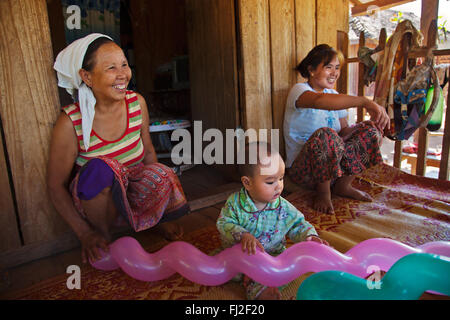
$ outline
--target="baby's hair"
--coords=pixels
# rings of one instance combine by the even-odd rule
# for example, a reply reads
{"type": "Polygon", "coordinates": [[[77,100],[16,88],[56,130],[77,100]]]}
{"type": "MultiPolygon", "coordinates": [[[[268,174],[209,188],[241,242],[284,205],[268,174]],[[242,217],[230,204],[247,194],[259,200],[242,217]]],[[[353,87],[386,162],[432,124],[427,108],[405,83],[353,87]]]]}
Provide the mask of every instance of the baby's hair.
{"type": "Polygon", "coordinates": [[[318,67],[321,62],[325,65],[329,64],[334,57],[337,56],[341,66],[345,61],[343,54],[339,51],[336,50],[330,46],[326,44],[320,44],[313,48],[301,62],[297,66],[295,69],[305,78],[309,79],[310,75],[310,66],[313,70],[318,67]]]}
{"type": "Polygon", "coordinates": [[[238,152],[244,152],[244,163],[237,162],[238,166],[238,172],[240,177],[245,176],[251,177],[255,176],[257,170],[262,163],[260,158],[261,154],[260,150],[262,150],[262,154],[269,157],[273,154],[278,154],[278,151],[273,148],[270,143],[263,141],[254,142],[246,143],[243,151],[238,152]]]}

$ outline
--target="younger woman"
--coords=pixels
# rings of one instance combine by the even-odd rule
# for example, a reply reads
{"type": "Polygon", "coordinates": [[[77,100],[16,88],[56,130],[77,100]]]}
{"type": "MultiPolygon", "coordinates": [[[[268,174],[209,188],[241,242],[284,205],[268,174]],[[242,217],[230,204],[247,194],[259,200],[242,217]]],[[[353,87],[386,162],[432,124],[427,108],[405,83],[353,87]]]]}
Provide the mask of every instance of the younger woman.
{"type": "Polygon", "coordinates": [[[383,161],[379,149],[384,129],[389,129],[389,118],[384,108],[372,101],[364,97],[339,94],[333,89],[340,75],[340,68],[343,62],[342,55],[326,44],[321,44],[312,49],[296,68],[304,78],[309,80],[304,83],[298,83],[291,89],[287,99],[284,124],[284,133],[287,157],[286,165],[288,169],[288,174],[294,182],[315,189],[316,193],[313,203],[313,208],[319,212],[334,213],[331,197],[332,193],[339,196],[365,201],[372,201],[371,197],[366,193],[356,189],[351,184],[357,174],[372,166],[383,161]],[[352,107],[365,108],[371,117],[371,121],[366,121],[349,127],[347,121],[347,109],[352,107]]]}

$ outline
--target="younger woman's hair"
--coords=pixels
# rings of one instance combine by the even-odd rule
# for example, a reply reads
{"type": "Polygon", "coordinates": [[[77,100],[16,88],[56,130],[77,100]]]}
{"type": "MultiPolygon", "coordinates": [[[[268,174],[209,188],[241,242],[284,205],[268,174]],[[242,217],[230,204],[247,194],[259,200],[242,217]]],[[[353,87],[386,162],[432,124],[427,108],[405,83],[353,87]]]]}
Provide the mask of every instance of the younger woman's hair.
{"type": "Polygon", "coordinates": [[[330,46],[326,44],[320,44],[313,48],[301,62],[299,63],[295,69],[305,78],[309,79],[310,75],[310,69],[315,70],[322,61],[324,65],[329,64],[334,57],[337,56],[341,66],[344,62],[344,58],[341,52],[336,50],[330,46]]]}
{"type": "Polygon", "coordinates": [[[104,44],[112,42],[115,42],[110,39],[105,37],[99,37],[91,43],[90,44],[87,49],[83,59],[82,68],[83,69],[87,71],[91,71],[94,67],[96,62],[95,59],[95,54],[98,49],[104,44]]]}

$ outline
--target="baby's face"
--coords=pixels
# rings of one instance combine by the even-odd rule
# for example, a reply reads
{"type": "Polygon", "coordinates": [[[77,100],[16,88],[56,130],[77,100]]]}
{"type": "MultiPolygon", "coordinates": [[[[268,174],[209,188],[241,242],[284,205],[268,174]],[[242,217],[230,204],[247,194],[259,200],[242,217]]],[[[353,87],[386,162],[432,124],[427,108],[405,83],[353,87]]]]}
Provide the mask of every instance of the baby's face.
{"type": "Polygon", "coordinates": [[[285,171],[284,161],[278,153],[261,160],[262,165],[259,165],[253,177],[247,177],[249,181],[248,185],[244,185],[252,198],[255,202],[264,203],[275,201],[280,196],[284,186],[283,180],[285,171]]]}

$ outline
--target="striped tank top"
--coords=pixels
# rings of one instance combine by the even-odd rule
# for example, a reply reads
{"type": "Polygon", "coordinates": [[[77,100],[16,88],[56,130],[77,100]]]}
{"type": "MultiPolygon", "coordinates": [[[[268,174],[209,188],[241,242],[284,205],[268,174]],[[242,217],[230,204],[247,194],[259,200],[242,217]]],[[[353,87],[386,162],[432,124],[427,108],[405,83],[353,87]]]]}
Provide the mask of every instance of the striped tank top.
{"type": "Polygon", "coordinates": [[[143,160],[144,154],[144,149],[141,137],[141,131],[142,119],[141,108],[136,93],[131,91],[127,91],[126,98],[128,124],[123,136],[114,141],[108,141],[103,139],[92,130],[90,138],[90,145],[87,152],[84,147],[82,130],[81,115],[80,109],[78,103],[73,104],[63,107],[64,112],[69,116],[75,129],[78,141],[78,156],[75,164],[81,167],[89,160],[95,157],[104,156],[118,160],[122,164],[128,167],[138,164],[143,160]]]}

